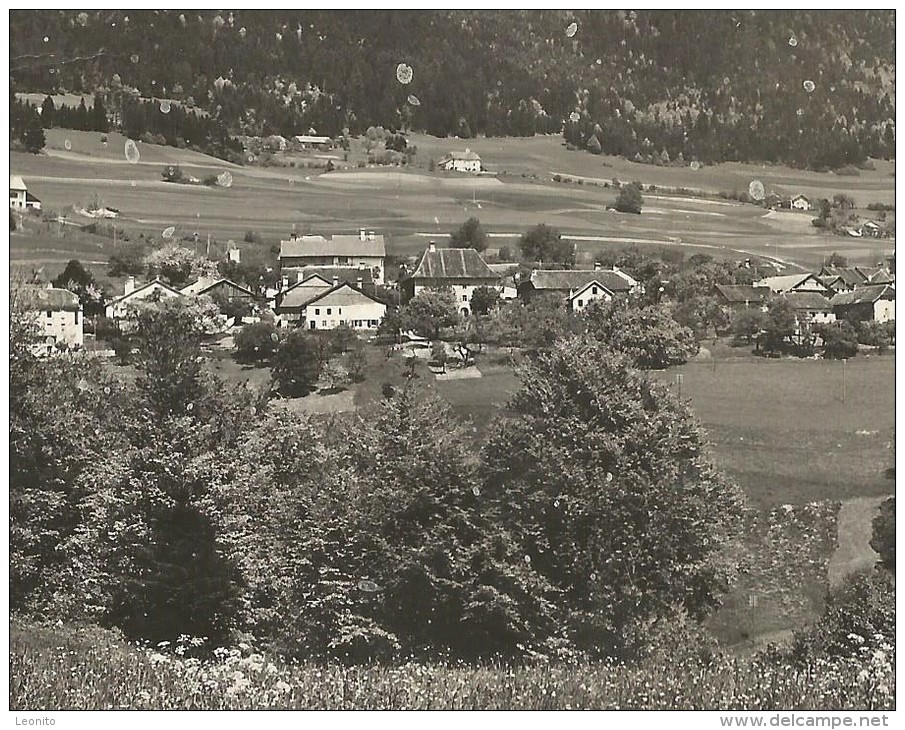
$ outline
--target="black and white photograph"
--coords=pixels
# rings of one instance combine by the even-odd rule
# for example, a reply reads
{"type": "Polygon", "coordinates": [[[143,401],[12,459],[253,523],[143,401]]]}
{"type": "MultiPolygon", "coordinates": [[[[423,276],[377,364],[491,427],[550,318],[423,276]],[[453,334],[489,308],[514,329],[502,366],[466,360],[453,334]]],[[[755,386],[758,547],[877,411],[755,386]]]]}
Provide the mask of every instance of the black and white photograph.
{"type": "MultiPolygon", "coordinates": [[[[889,726],[895,714],[896,13],[894,9],[143,9],[9,9],[9,725],[107,728],[161,720],[189,727],[220,711],[599,711],[613,727],[889,726]]],[[[270,712],[266,723],[295,728],[305,718],[270,712]]]]}

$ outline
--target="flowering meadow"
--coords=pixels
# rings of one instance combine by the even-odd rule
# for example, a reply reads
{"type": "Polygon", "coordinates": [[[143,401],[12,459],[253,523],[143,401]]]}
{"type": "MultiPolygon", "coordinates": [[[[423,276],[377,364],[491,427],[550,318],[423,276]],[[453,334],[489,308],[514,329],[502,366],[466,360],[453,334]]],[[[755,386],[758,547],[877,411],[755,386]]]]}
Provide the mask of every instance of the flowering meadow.
{"type": "Polygon", "coordinates": [[[544,662],[518,665],[408,662],[392,665],[297,664],[258,654],[248,645],[216,650],[204,660],[190,656],[204,640],[185,637],[175,645],[143,646],[127,643],[106,632],[14,625],[11,636],[10,709],[19,710],[186,709],[483,709],[564,710],[572,709],[873,710],[894,708],[894,653],[887,643],[865,649],[858,658],[822,659],[798,666],[766,657],[717,657],[694,666],[678,662],[645,661],[633,666],[607,662],[544,662]]]}

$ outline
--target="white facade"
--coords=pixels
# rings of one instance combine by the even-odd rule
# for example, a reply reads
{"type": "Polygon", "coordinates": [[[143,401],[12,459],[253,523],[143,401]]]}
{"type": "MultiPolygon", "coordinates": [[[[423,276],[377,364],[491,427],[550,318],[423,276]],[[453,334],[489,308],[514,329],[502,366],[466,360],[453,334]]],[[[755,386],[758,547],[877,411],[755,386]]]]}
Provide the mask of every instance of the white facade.
{"type": "Polygon", "coordinates": [[[895,321],[895,300],[887,300],[881,299],[874,303],[874,320],[880,322],[895,321]]]}
{"type": "Polygon", "coordinates": [[[570,294],[568,298],[569,304],[573,312],[579,313],[592,303],[598,300],[610,301],[614,294],[598,282],[594,281],[589,283],[577,291],[570,294]]]}
{"type": "Polygon", "coordinates": [[[300,318],[308,330],[330,330],[344,324],[358,330],[376,329],[386,314],[387,305],[371,298],[346,283],[316,297],[303,307],[300,318]]]}
{"type": "MultiPolygon", "coordinates": [[[[455,298],[458,312],[464,316],[471,316],[471,298],[477,288],[488,287],[498,290],[502,294],[505,287],[486,283],[468,284],[445,284],[443,288],[451,290],[455,298]]],[[[413,296],[417,296],[421,292],[427,290],[436,290],[438,287],[430,286],[426,286],[415,284],[413,288],[414,293],[413,296]]]]}
{"type": "Polygon", "coordinates": [[[479,156],[467,149],[464,153],[460,152],[454,152],[443,158],[439,161],[438,166],[442,169],[448,171],[454,171],[470,173],[480,173],[482,169],[481,160],[479,156]]]}
{"type": "Polygon", "coordinates": [[[10,175],[10,207],[19,210],[25,210],[27,199],[27,188],[23,180],[20,176],[10,175]]]}
{"type": "Polygon", "coordinates": [[[43,289],[32,288],[27,301],[28,309],[38,331],[39,339],[33,349],[36,355],[52,354],[62,349],[80,349],[84,346],[83,327],[83,314],[81,305],[77,296],[70,291],[49,286],[43,289]]]}
{"type": "Polygon", "coordinates": [[[159,299],[184,296],[180,292],[158,280],[154,280],[148,284],[136,289],[134,277],[129,277],[125,285],[124,295],[114,300],[106,307],[105,314],[108,319],[123,319],[127,314],[129,305],[143,300],[155,298],[159,299]]]}
{"type": "Polygon", "coordinates": [[[790,207],[794,210],[798,210],[807,211],[811,209],[811,205],[809,199],[802,195],[798,195],[791,199],[790,207]]]}

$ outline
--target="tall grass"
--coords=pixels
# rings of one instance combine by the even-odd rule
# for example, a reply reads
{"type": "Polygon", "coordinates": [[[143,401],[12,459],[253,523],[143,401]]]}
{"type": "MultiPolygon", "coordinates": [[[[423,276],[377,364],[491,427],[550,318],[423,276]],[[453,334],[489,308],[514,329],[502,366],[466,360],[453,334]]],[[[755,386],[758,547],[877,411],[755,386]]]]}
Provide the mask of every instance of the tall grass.
{"type": "Polygon", "coordinates": [[[10,709],[19,710],[134,709],[527,709],[651,709],[796,710],[887,709],[894,708],[894,668],[889,651],[872,652],[861,659],[822,662],[802,668],[735,657],[696,667],[654,662],[635,667],[603,663],[540,663],[524,666],[472,666],[456,664],[411,662],[395,666],[293,665],[250,652],[249,647],[215,651],[215,657],[204,661],[179,655],[164,648],[141,648],[118,641],[99,631],[81,635],[65,629],[13,628],[11,639],[10,674],[10,709]]]}

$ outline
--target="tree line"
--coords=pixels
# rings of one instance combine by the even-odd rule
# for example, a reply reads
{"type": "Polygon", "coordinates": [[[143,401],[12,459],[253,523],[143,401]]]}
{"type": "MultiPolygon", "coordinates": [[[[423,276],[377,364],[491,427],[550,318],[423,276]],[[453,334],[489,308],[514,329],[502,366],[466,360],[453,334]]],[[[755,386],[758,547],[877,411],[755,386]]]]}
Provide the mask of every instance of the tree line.
{"type": "Polygon", "coordinates": [[[178,11],[14,12],[11,16],[11,47],[14,87],[23,90],[93,92],[111,89],[114,76],[146,97],[170,97],[203,107],[231,135],[293,135],[315,129],[320,134],[362,133],[370,126],[424,131],[439,136],[526,136],[561,132],[572,146],[657,164],[710,163],[731,160],[779,162],[820,170],[861,163],[867,156],[894,157],[894,19],[888,10],[842,14],[818,11],[697,11],[641,10],[633,11],[407,12],[256,11],[183,13],[178,11]],[[79,62],[62,64],[31,57],[50,49],[79,62]],[[396,80],[395,69],[403,61],[414,71],[410,84],[396,80]],[[572,21],[579,27],[572,37],[564,32],[572,21]],[[715,42],[701,41],[704,27],[715,42]]]}

